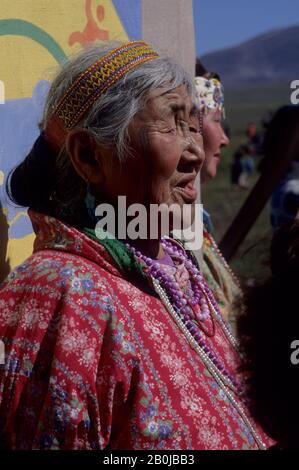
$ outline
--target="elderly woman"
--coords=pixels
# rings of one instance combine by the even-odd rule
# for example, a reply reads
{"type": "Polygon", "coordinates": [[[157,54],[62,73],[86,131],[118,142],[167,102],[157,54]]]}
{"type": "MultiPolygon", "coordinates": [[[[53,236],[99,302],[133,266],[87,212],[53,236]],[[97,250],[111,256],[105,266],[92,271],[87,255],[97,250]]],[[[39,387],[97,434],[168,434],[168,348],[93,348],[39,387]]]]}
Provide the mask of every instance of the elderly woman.
{"type": "MultiPolygon", "coordinates": [[[[224,98],[223,87],[218,74],[206,71],[202,65],[198,60],[197,67],[197,73],[201,75],[195,78],[196,96],[196,100],[199,108],[203,114],[203,138],[205,157],[201,173],[201,180],[204,184],[217,176],[217,171],[221,158],[221,149],[229,144],[229,140],[222,126],[222,121],[224,114],[224,98]]],[[[223,316],[233,324],[238,313],[238,307],[242,294],[240,284],[237,278],[223,257],[212,235],[212,225],[210,215],[204,210],[203,253],[203,274],[213,292],[223,316]]]]}
{"type": "Polygon", "coordinates": [[[14,449],[187,449],[263,449],[268,441],[248,415],[242,381],[235,370],[238,360],[235,341],[221,315],[213,296],[193,260],[180,243],[171,238],[127,240],[127,244],[114,237],[96,237],[94,207],[102,202],[116,208],[119,195],[126,196],[127,204],[142,203],[147,209],[150,204],[173,203],[192,206],[197,196],[193,184],[203,160],[202,143],[193,96],[193,83],[184,70],[172,60],[161,56],[142,40],[114,47],[94,45],[66,63],[52,85],[47,100],[41,134],[28,157],[12,173],[9,184],[11,197],[16,203],[30,207],[29,213],[36,235],[33,255],[9,275],[0,292],[0,336],[5,344],[5,365],[1,366],[0,405],[1,438],[6,447],[14,449]]]}

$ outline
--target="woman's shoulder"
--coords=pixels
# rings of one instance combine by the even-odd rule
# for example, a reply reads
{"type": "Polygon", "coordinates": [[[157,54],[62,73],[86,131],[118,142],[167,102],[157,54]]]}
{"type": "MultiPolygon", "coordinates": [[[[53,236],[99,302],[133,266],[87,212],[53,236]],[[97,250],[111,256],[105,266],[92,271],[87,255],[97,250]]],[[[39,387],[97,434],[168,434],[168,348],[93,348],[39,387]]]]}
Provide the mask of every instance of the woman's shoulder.
{"type": "Polygon", "coordinates": [[[34,253],[24,262],[13,270],[2,284],[0,288],[0,312],[1,328],[5,329],[14,323],[18,324],[28,317],[28,312],[39,312],[30,316],[30,322],[39,321],[42,317],[46,323],[51,322],[53,317],[59,312],[69,318],[76,316],[76,312],[91,312],[96,308],[100,309],[114,302],[109,292],[108,273],[100,266],[73,254],[51,250],[45,250],[34,253]]]}
{"type": "MultiPolygon", "coordinates": [[[[43,250],[34,254],[12,272],[0,289],[0,338],[5,346],[5,363],[0,370],[0,404],[7,412],[5,417],[8,429],[6,435],[11,448],[15,445],[16,436],[25,448],[35,446],[42,447],[59,445],[65,448],[77,446],[89,446],[91,441],[99,446],[97,438],[89,432],[90,420],[94,423],[99,422],[99,413],[97,404],[97,385],[96,378],[100,363],[103,368],[111,368],[112,384],[116,383],[116,379],[113,375],[114,368],[114,358],[122,354],[121,366],[118,367],[118,379],[130,377],[132,367],[128,351],[122,352],[122,343],[119,339],[123,333],[122,314],[109,284],[108,274],[104,269],[85,259],[69,253],[43,250]],[[15,427],[15,415],[26,417],[15,427]]],[[[101,390],[110,401],[109,384],[102,384],[101,390]]],[[[108,402],[104,411],[110,407],[108,402]]]]}
{"type": "Polygon", "coordinates": [[[32,351],[32,363],[36,360],[35,353],[39,350],[53,350],[53,357],[61,354],[63,351],[79,360],[85,349],[92,349],[94,355],[98,351],[100,339],[106,334],[108,323],[112,321],[116,322],[120,314],[117,307],[117,303],[109,286],[109,280],[103,268],[72,254],[50,250],[44,250],[33,254],[27,260],[12,271],[0,288],[0,337],[6,345],[7,358],[14,354],[19,355],[24,348],[32,351]]]}
{"type": "Polygon", "coordinates": [[[35,282],[39,282],[52,287],[50,288],[64,291],[66,287],[70,287],[74,284],[74,280],[79,277],[82,281],[84,286],[84,279],[105,278],[105,269],[89,260],[75,254],[56,250],[43,250],[34,253],[26,260],[12,271],[0,286],[0,293],[6,289],[12,288],[19,289],[28,285],[34,290],[35,282]]]}

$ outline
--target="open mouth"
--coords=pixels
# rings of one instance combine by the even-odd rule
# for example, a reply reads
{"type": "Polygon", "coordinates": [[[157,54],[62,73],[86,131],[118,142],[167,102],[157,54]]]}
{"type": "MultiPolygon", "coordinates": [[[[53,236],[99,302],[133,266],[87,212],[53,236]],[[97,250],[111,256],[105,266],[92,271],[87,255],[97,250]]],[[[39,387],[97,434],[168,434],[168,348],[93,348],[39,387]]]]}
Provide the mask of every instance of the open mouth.
{"type": "Polygon", "coordinates": [[[192,203],[196,200],[198,193],[194,186],[195,177],[193,175],[192,178],[189,177],[181,180],[175,188],[181,195],[185,202],[188,203],[192,203]]]}

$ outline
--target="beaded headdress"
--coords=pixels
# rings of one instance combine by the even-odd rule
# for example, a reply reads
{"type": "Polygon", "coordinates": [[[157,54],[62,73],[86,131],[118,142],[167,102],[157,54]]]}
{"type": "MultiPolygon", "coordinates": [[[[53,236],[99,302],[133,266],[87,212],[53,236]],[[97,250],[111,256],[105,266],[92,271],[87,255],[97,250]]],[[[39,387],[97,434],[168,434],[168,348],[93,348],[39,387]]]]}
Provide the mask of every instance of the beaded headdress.
{"type": "Polygon", "coordinates": [[[206,114],[211,110],[219,109],[224,117],[225,114],[224,109],[224,94],[223,87],[221,83],[218,79],[214,78],[208,79],[204,77],[195,77],[196,98],[197,104],[201,111],[206,114]]]}
{"type": "Polygon", "coordinates": [[[158,53],[149,45],[143,41],[133,41],[114,49],[102,57],[81,74],[68,89],[57,105],[48,123],[44,132],[46,138],[54,147],[58,148],[62,147],[68,132],[76,126],[98,98],[103,94],[121,78],[127,73],[141,64],[159,57],[158,53]]]}

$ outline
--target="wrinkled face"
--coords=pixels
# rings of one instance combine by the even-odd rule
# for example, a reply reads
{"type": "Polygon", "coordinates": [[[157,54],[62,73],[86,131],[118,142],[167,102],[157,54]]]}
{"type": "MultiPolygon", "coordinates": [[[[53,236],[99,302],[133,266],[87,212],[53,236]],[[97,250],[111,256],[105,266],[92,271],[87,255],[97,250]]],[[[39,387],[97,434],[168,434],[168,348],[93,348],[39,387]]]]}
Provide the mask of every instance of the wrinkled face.
{"type": "Polygon", "coordinates": [[[229,145],[229,140],[223,129],[221,122],[222,118],[220,110],[210,110],[203,120],[203,133],[205,157],[205,160],[202,168],[201,177],[202,182],[204,182],[215,177],[217,173],[217,169],[220,162],[221,156],[221,147],[229,145]]]}
{"type": "Polygon", "coordinates": [[[197,196],[194,186],[194,181],[202,165],[204,157],[202,138],[199,132],[199,121],[196,109],[193,104],[185,86],[181,86],[167,93],[163,88],[157,89],[149,95],[143,110],[136,115],[129,127],[130,142],[133,156],[128,157],[124,164],[120,165],[116,158],[110,160],[106,169],[105,193],[114,201],[118,195],[127,195],[127,205],[134,203],[140,203],[145,205],[166,203],[193,204],[197,196]]]}

